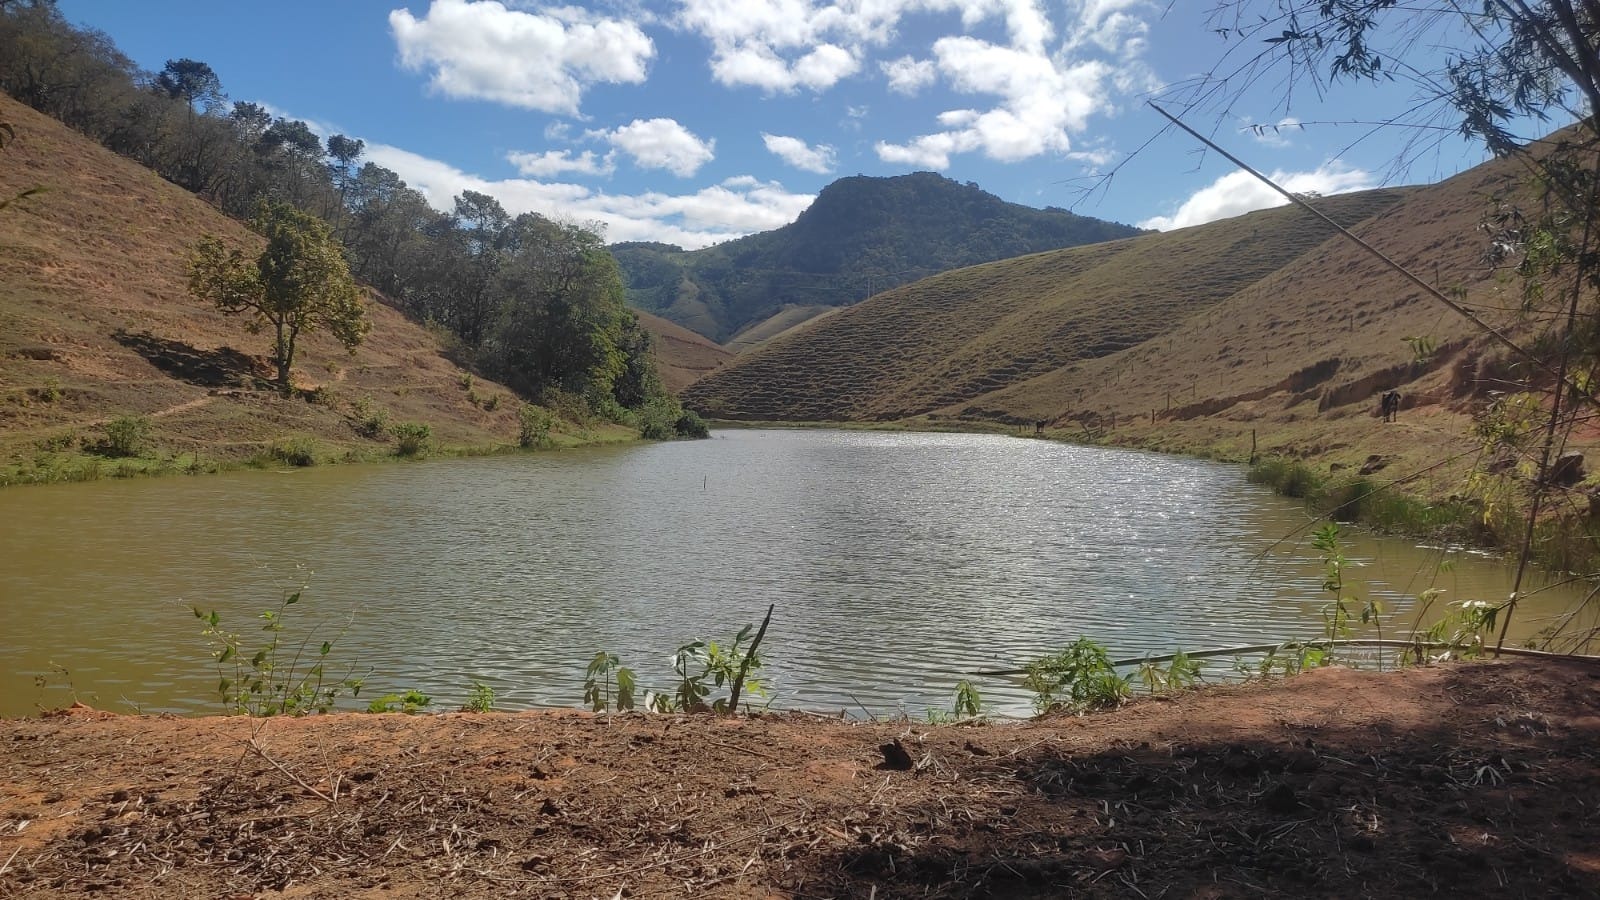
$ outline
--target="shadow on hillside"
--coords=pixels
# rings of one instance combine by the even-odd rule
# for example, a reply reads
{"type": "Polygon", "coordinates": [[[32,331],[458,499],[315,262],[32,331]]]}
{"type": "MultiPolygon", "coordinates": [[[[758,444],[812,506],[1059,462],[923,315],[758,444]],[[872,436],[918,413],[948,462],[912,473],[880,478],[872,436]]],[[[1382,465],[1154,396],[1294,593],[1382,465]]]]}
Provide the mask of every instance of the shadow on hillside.
{"type": "Polygon", "coordinates": [[[966,753],[904,778],[958,779],[983,785],[981,802],[965,806],[946,800],[879,806],[865,819],[848,822],[860,846],[807,859],[792,875],[808,894],[859,897],[982,897],[1491,896],[1600,896],[1600,719],[1600,682],[1586,669],[1529,706],[1526,687],[1455,678],[1446,691],[1456,702],[1424,729],[1279,725],[1276,736],[1258,741],[1197,741],[1169,749],[1140,742],[1078,757],[1048,743],[1011,758],[966,753]]]}
{"type": "Polygon", "coordinates": [[[122,345],[136,352],[167,375],[202,387],[252,386],[257,379],[269,378],[271,374],[262,360],[226,346],[204,351],[181,341],[158,337],[147,331],[134,333],[119,330],[112,336],[122,345]]]}

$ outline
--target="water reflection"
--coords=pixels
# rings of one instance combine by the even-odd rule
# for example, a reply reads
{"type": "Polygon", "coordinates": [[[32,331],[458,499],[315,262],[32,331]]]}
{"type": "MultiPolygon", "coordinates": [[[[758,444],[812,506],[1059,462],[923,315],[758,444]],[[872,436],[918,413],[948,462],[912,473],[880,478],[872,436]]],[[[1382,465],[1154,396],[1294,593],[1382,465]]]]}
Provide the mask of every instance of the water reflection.
{"type": "MultiPolygon", "coordinates": [[[[188,604],[219,608],[237,631],[287,589],[308,581],[307,605],[334,629],[355,612],[335,654],[375,671],[369,691],[421,686],[444,704],[459,703],[473,678],[490,682],[509,705],[571,705],[580,699],[583,666],[600,648],[616,652],[649,684],[668,686],[672,648],[694,637],[728,636],[773,603],[779,607],[767,639],[768,679],[782,705],[922,714],[928,706],[948,706],[961,671],[1013,665],[1089,634],[1123,656],[1314,635],[1321,629],[1320,571],[1314,553],[1302,541],[1279,541],[1305,523],[1297,506],[1244,483],[1237,466],[996,436],[812,431],[726,431],[709,441],[530,456],[33,488],[0,493],[0,714],[24,714],[40,696],[31,679],[55,662],[70,669],[75,688],[114,708],[124,699],[146,711],[209,712],[214,678],[188,604]]],[[[1354,590],[1384,600],[1400,622],[1420,590],[1433,583],[1451,599],[1504,597],[1510,576],[1495,560],[1463,555],[1439,572],[1445,553],[1364,537],[1349,548],[1362,581],[1354,590]]],[[[1014,684],[982,684],[989,701],[1020,713],[1027,698],[1014,684]]],[[[1569,588],[1540,595],[1534,612],[1565,608],[1575,595],[1569,588]]]]}

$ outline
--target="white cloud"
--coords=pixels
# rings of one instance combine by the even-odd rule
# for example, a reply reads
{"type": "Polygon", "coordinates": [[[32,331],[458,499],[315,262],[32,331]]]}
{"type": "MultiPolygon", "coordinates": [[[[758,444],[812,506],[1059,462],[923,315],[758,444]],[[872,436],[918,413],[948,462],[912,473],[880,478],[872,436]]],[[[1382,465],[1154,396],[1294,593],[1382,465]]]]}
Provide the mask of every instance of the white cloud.
{"type": "Polygon", "coordinates": [[[594,83],[642,83],[647,77],[647,64],[655,52],[653,43],[634,22],[595,16],[577,7],[550,8],[535,13],[511,9],[494,0],[434,0],[420,20],[405,8],[393,10],[388,18],[403,66],[415,70],[431,70],[430,85],[447,96],[488,100],[512,106],[576,115],[584,89],[594,83]]]}
{"type": "Polygon", "coordinates": [[[909,95],[914,95],[924,88],[932,84],[937,78],[937,71],[934,62],[930,60],[918,60],[907,55],[891,61],[880,63],[880,69],[887,76],[889,89],[894,92],[909,95]]]}
{"type": "Polygon", "coordinates": [[[943,132],[923,135],[902,144],[879,142],[875,147],[880,158],[887,162],[909,162],[938,169],[948,168],[952,153],[981,151],[990,158],[1007,163],[1050,153],[1067,154],[1072,148],[1072,133],[1084,131],[1092,114],[1109,111],[1112,67],[1101,60],[1084,60],[1066,66],[1043,54],[963,36],[942,38],[933,45],[939,70],[959,92],[1000,97],[1000,105],[985,111],[969,109],[947,111],[938,118],[943,132]]]}
{"type": "Polygon", "coordinates": [[[821,174],[825,174],[832,171],[836,162],[836,151],[832,146],[824,144],[813,147],[799,138],[775,135],[763,132],[762,137],[767,150],[782,159],[790,165],[803,170],[821,174]]]}
{"type": "Polygon", "coordinates": [[[587,137],[604,140],[626,153],[642,168],[663,169],[681,177],[691,176],[714,157],[715,139],[704,141],[672,118],[656,118],[647,120],[636,119],[628,125],[610,130],[588,131],[587,137]]]}
{"type": "MultiPolygon", "coordinates": [[[[1246,172],[1236,171],[1223,176],[1188,198],[1173,215],[1153,217],[1139,223],[1140,227],[1165,231],[1209,222],[1261,209],[1284,205],[1290,201],[1246,172]]],[[[1347,168],[1337,161],[1331,161],[1310,172],[1272,172],[1269,178],[1293,192],[1329,195],[1367,189],[1375,185],[1372,175],[1364,170],[1347,168]]]]}
{"type": "Polygon", "coordinates": [[[609,175],[615,168],[609,156],[602,159],[590,150],[574,156],[571,150],[550,150],[543,153],[523,152],[511,152],[506,155],[507,160],[515,166],[521,174],[536,177],[545,177],[569,172],[590,175],[609,175]]]}
{"type": "Polygon", "coordinates": [[[435,209],[449,210],[455,196],[468,189],[495,196],[512,215],[530,211],[553,218],[604,226],[608,242],[659,241],[696,249],[759,231],[770,230],[792,222],[814,199],[814,195],[790,193],[780,184],[743,175],[691,193],[671,194],[653,191],[634,195],[605,193],[579,184],[545,182],[529,178],[489,179],[461,171],[451,165],[384,144],[368,144],[368,159],[399,174],[410,186],[422,192],[435,209]]]}

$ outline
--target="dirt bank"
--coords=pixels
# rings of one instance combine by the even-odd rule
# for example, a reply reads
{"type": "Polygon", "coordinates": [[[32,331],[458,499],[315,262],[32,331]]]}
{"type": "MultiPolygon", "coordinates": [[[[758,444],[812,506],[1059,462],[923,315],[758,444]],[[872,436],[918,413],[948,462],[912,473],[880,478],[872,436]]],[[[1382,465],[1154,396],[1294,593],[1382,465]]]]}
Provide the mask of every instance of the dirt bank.
{"type": "Polygon", "coordinates": [[[1528,896],[1600,896],[1600,667],[1573,662],[1523,660],[1372,673],[1330,668],[1280,684],[1227,687],[1136,703],[1118,712],[1013,725],[932,728],[913,723],[850,724],[797,713],[736,719],[574,713],[341,716],[294,720],[140,718],[81,711],[44,719],[0,721],[0,896],[164,897],[945,897],[1528,896]],[[899,740],[913,768],[887,768],[881,745],[899,740]]]}

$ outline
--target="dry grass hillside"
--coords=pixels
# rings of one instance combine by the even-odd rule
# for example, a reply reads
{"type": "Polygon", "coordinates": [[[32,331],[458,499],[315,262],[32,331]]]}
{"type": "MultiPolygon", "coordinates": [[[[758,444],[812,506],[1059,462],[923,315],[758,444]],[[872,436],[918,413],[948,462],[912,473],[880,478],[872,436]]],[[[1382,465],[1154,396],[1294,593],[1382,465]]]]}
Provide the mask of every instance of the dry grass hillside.
{"type": "MultiPolygon", "coordinates": [[[[1332,230],[1291,210],[1274,210],[1205,227],[1043,253],[945,273],[889,292],[787,334],[690,389],[691,401],[713,414],[733,418],[817,420],[890,420],[979,403],[986,395],[1090,359],[1106,357],[1170,334],[1175,324],[1220,304],[1323,243],[1332,230]]],[[[1329,213],[1347,225],[1364,220],[1400,201],[1402,192],[1381,191],[1330,199],[1329,213]]]]}
{"type": "Polygon", "coordinates": [[[127,415],[150,418],[149,456],[196,467],[298,444],[326,457],[386,453],[396,442],[379,424],[425,423],[436,446],[478,447],[516,442],[518,402],[505,387],[469,377],[446,357],[440,339],[380,302],[367,301],[371,335],[352,355],[326,334],[304,335],[294,366],[297,387],[322,390],[287,399],[264,386],[271,337],[246,332],[245,324],[191,298],[186,289],[187,251],[200,236],[213,233],[246,246],[260,239],[196,197],[22,105],[0,96],[0,119],[15,124],[17,137],[0,155],[0,197],[38,186],[45,190],[0,212],[0,476],[24,480],[96,447],[109,420],[127,415]]]}
{"type": "MultiPolygon", "coordinates": [[[[1475,375],[1501,353],[1459,317],[1302,210],[1285,207],[1178,231],[1024,257],[934,276],[790,332],[690,388],[685,400],[702,411],[730,419],[785,420],[1048,423],[1052,432],[1123,444],[1244,456],[1252,446],[1354,467],[1374,456],[1419,467],[1473,447],[1469,415],[1488,388],[1475,375]],[[1386,428],[1376,416],[1377,394],[1392,386],[1406,397],[1399,423],[1386,428]],[[1408,337],[1428,337],[1438,349],[1420,364],[1408,337]]],[[[1519,171],[1509,164],[1490,163],[1435,185],[1324,198],[1317,205],[1409,269],[1455,293],[1487,318],[1509,322],[1519,287],[1506,273],[1489,270],[1481,260],[1486,239],[1479,228],[1492,196],[1509,189],[1519,171]]]]}
{"type": "Polygon", "coordinates": [[[658,372],[664,385],[670,392],[679,393],[695,380],[720,368],[732,359],[734,354],[703,336],[668,320],[641,310],[634,310],[641,324],[654,338],[653,346],[658,372]]]}

